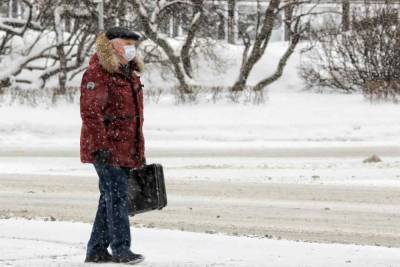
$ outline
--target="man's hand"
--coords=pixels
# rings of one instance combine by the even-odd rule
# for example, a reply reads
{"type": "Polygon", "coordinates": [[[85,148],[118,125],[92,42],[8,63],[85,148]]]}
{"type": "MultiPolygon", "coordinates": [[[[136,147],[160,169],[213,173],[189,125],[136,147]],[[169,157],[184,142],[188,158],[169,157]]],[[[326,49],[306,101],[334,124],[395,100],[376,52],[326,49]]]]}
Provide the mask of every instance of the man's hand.
{"type": "Polygon", "coordinates": [[[96,163],[99,164],[103,165],[109,163],[111,159],[112,155],[111,151],[107,149],[101,149],[94,152],[93,153],[94,158],[96,163]]]}

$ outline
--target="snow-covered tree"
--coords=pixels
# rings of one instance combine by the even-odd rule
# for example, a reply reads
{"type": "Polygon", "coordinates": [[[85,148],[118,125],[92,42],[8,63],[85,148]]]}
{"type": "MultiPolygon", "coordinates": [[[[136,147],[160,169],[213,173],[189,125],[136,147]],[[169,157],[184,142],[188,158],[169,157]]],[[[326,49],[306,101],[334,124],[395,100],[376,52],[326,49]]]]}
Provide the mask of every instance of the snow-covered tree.
{"type": "Polygon", "coordinates": [[[173,67],[174,73],[179,83],[179,89],[180,97],[184,100],[188,96],[190,97],[193,92],[193,89],[190,85],[194,84],[192,65],[190,53],[197,33],[199,31],[201,22],[205,12],[204,1],[202,0],[195,1],[185,0],[162,0],[152,1],[132,0],[131,2],[134,10],[137,14],[139,18],[141,27],[145,36],[162,49],[162,50],[168,58],[173,67]],[[191,7],[190,21],[185,39],[180,47],[177,48],[173,46],[165,35],[160,32],[160,21],[164,15],[174,9],[186,7],[191,7]]]}
{"type": "Polygon", "coordinates": [[[330,88],[346,92],[363,92],[368,99],[375,100],[383,100],[400,101],[400,54],[399,50],[400,40],[399,16],[400,12],[398,4],[387,2],[386,3],[372,4],[371,3],[352,7],[349,31],[342,32],[342,25],[332,18],[324,27],[313,32],[309,47],[305,51],[302,64],[301,74],[309,87],[330,88]]]}
{"type": "Polygon", "coordinates": [[[32,1],[22,0],[22,11],[21,18],[0,17],[0,24],[0,90],[5,87],[16,88],[30,88],[37,89],[44,88],[50,78],[58,75],[59,85],[54,94],[65,94],[67,79],[73,77],[76,71],[80,70],[94,43],[94,23],[78,23],[84,21],[90,21],[92,17],[89,12],[83,13],[75,12],[73,4],[63,6],[62,1],[51,1],[53,5],[49,5],[49,0],[32,1]],[[75,18],[75,25],[67,32],[65,26],[65,17],[75,18]]]}
{"type": "Polygon", "coordinates": [[[248,77],[256,64],[264,54],[270,42],[271,37],[278,15],[284,11],[286,15],[284,22],[290,34],[290,39],[286,51],[282,56],[278,64],[274,73],[258,82],[254,87],[254,91],[260,96],[260,101],[262,101],[262,89],[269,85],[281,77],[284,69],[288,61],[308,27],[308,22],[312,15],[316,15],[313,12],[319,1],[307,0],[303,1],[293,0],[272,0],[268,2],[265,11],[261,11],[261,2],[257,0],[257,23],[252,27],[240,32],[245,46],[243,53],[241,70],[239,76],[232,88],[232,92],[238,92],[243,91],[246,86],[248,77]],[[255,34],[254,42],[248,35],[252,30],[255,34]]]}

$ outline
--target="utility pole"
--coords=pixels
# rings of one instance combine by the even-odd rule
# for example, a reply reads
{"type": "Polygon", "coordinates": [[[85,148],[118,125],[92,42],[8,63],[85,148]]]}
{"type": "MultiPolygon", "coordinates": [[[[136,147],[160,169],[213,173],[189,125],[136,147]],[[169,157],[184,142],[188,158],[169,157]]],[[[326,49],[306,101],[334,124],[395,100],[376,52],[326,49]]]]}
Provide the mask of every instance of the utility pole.
{"type": "Polygon", "coordinates": [[[9,18],[19,18],[20,13],[20,8],[18,0],[10,0],[9,3],[9,15],[8,13],[9,18]]]}
{"type": "Polygon", "coordinates": [[[283,28],[284,26],[284,41],[290,41],[291,37],[291,28],[293,17],[294,7],[294,3],[290,3],[290,1],[286,0],[284,2],[285,7],[284,8],[283,28]]]}
{"type": "Polygon", "coordinates": [[[11,18],[12,18],[12,12],[13,0],[10,0],[9,3],[9,12],[8,17],[11,18]]]}
{"type": "Polygon", "coordinates": [[[342,31],[346,31],[350,30],[350,0],[342,0],[342,31]]]}
{"type": "Polygon", "coordinates": [[[103,0],[93,0],[94,3],[97,4],[98,18],[98,30],[99,32],[104,31],[104,4],[103,0]]]}
{"type": "MultiPolygon", "coordinates": [[[[228,0],[228,42],[231,44],[235,44],[235,38],[236,38],[235,34],[236,26],[235,22],[236,16],[235,17],[236,7],[236,0],[228,0]]],[[[222,26],[225,27],[225,25],[222,26]]]]}

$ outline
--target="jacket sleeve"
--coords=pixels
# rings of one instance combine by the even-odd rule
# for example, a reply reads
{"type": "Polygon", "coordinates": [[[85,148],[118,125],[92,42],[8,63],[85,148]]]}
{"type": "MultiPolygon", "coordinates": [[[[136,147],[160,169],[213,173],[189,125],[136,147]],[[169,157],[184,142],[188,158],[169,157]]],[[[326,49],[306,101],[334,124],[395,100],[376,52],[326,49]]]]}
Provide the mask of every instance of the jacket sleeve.
{"type": "Polygon", "coordinates": [[[108,87],[104,77],[99,73],[95,73],[89,69],[83,74],[81,83],[80,108],[81,119],[86,130],[87,136],[86,140],[88,148],[90,154],[99,149],[110,149],[110,143],[107,138],[107,132],[104,123],[104,110],[107,103],[108,95],[108,87]]]}

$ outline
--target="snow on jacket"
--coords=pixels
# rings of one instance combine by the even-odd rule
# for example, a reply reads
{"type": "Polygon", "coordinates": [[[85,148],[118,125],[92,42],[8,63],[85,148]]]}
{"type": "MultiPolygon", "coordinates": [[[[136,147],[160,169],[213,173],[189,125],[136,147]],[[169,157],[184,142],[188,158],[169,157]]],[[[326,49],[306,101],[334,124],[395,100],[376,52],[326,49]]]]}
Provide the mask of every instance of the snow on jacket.
{"type": "Polygon", "coordinates": [[[109,149],[112,153],[110,165],[136,168],[141,166],[145,161],[145,154],[143,130],[143,94],[142,85],[140,79],[140,73],[143,69],[143,62],[137,56],[130,64],[134,70],[129,77],[125,75],[119,70],[119,63],[109,40],[103,32],[96,38],[96,53],[90,58],[89,67],[84,73],[82,78],[80,92],[80,111],[82,120],[82,124],[80,140],[80,158],[82,163],[94,163],[93,152],[100,149],[109,149]]]}

